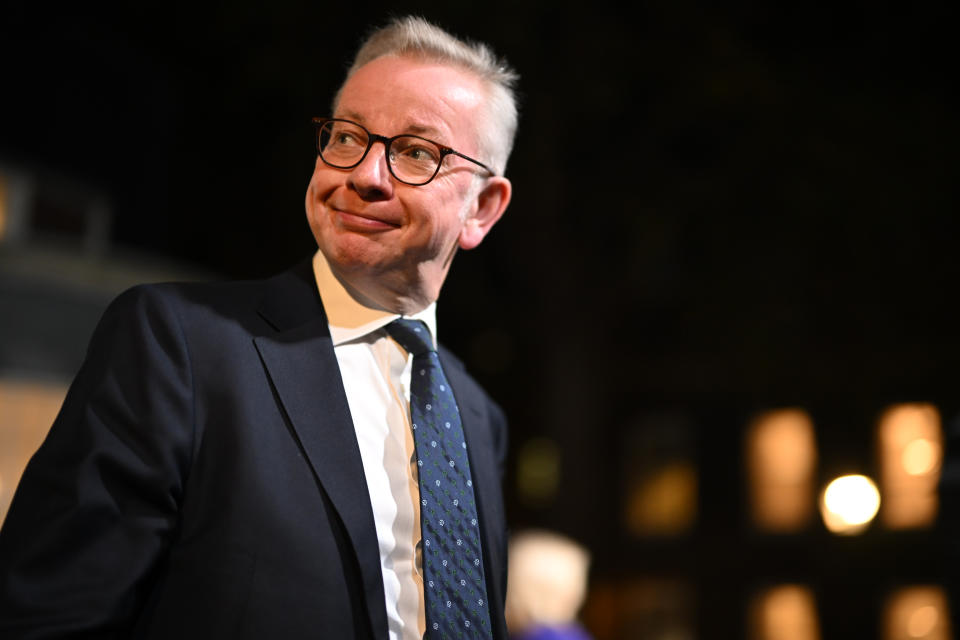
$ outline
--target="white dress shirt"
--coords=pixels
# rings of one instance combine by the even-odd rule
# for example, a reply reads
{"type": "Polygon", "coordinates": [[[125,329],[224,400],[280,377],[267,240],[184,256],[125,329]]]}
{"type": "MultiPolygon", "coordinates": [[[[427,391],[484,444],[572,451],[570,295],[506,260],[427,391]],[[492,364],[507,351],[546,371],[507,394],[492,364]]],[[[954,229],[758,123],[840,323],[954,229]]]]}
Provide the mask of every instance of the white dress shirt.
{"type": "MultiPolygon", "coordinates": [[[[358,442],[375,520],[385,593],[390,640],[422,639],[425,628],[419,502],[419,492],[414,443],[409,417],[410,377],[412,358],[382,328],[401,316],[365,306],[354,298],[332,272],[323,254],[318,250],[313,259],[314,273],[325,311],[358,442]]],[[[424,321],[436,341],[435,302],[422,311],[409,317],[424,321]]]]}

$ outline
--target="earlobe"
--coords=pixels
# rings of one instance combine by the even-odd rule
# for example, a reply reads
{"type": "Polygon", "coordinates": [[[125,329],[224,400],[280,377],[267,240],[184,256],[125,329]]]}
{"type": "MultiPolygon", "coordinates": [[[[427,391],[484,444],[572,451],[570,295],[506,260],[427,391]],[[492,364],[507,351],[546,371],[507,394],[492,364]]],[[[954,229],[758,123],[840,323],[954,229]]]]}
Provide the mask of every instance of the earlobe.
{"type": "Polygon", "coordinates": [[[501,217],[510,201],[513,187],[508,179],[497,176],[489,179],[477,195],[477,207],[475,213],[465,221],[461,231],[459,244],[462,249],[472,249],[478,246],[493,226],[501,217]]]}

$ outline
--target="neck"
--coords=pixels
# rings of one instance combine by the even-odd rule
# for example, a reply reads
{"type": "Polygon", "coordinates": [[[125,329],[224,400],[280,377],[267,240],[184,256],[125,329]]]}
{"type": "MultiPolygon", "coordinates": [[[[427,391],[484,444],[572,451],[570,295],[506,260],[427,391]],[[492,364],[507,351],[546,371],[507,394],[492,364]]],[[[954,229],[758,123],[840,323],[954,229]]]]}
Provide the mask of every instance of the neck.
{"type": "Polygon", "coordinates": [[[367,276],[351,273],[346,273],[330,264],[331,271],[351,297],[367,307],[404,315],[410,315],[420,312],[436,300],[439,294],[439,287],[434,291],[427,286],[428,279],[417,277],[413,278],[397,277],[392,274],[386,274],[379,276],[367,276]]]}

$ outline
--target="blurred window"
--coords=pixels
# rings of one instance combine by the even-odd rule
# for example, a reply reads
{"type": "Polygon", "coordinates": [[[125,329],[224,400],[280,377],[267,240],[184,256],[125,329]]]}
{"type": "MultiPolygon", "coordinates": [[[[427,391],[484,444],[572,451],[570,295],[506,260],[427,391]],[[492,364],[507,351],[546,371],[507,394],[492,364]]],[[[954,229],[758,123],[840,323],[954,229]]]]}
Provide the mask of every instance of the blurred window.
{"type": "Polygon", "coordinates": [[[818,617],[814,595],[807,586],[793,584],[787,584],[771,587],[756,595],[751,604],[750,615],[750,640],[820,640],[820,634],[818,617]]]}
{"type": "Polygon", "coordinates": [[[746,440],[749,483],[750,511],[754,523],[759,529],[771,532],[794,532],[803,529],[810,523],[815,510],[814,474],[817,460],[817,455],[813,424],[808,414],[801,409],[781,409],[764,413],[756,417],[748,427],[746,440]]]}
{"type": "Polygon", "coordinates": [[[934,586],[914,586],[903,588],[893,593],[888,598],[884,611],[883,640],[950,640],[951,634],[947,597],[942,588],[934,586]]]}
{"type": "Polygon", "coordinates": [[[690,420],[681,414],[664,413],[645,416],[628,434],[625,440],[624,455],[626,497],[624,516],[627,530],[638,536],[672,536],[688,533],[696,523],[698,503],[698,472],[695,462],[694,431],[690,420]]]}
{"type": "Polygon", "coordinates": [[[932,525],[937,515],[938,505],[937,486],[939,481],[943,455],[943,438],[939,413],[933,405],[921,403],[895,405],[886,410],[881,417],[878,426],[878,441],[882,501],[881,520],[886,527],[892,529],[924,528],[932,525]]]}

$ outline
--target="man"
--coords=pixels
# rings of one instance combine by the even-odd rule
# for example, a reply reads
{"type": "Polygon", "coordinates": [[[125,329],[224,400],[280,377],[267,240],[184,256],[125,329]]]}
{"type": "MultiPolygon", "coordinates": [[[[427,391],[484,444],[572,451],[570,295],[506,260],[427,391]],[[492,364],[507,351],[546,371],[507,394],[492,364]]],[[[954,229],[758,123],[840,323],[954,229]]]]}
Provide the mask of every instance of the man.
{"type": "Polygon", "coordinates": [[[505,525],[499,481],[507,441],[502,413],[448,353],[434,354],[435,303],[457,249],[477,246],[504,212],[512,193],[503,174],[517,121],[511,86],[516,77],[482,46],[463,43],[420,19],[405,18],[373,34],[362,47],[334,103],[333,118],[316,119],[318,156],[306,199],[307,216],[320,249],[312,260],[269,280],[211,285],[162,285],[135,288],[119,297],[103,316],[83,366],[46,441],[27,468],[0,536],[0,637],[107,636],[150,638],[379,638],[507,637],[503,616],[506,552],[505,525]]]}

